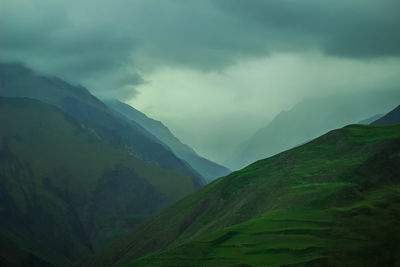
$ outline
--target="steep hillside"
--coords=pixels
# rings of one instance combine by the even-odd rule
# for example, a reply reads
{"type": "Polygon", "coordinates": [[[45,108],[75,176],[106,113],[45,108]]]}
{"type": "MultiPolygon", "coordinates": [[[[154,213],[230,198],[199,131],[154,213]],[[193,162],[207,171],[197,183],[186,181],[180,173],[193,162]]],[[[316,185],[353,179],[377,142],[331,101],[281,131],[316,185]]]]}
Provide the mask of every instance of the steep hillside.
{"type": "Polygon", "coordinates": [[[257,162],[224,178],[218,179],[197,192],[178,202],[147,221],[86,264],[88,266],[112,265],[145,266],[342,266],[397,266],[400,262],[399,250],[400,244],[400,125],[384,126],[351,125],[341,129],[332,131],[306,144],[257,162]]]}
{"type": "MultiPolygon", "coordinates": [[[[63,113],[57,108],[36,100],[24,98],[0,98],[0,238],[15,246],[6,246],[21,259],[36,260],[36,256],[44,261],[59,265],[68,264],[84,257],[100,248],[145,218],[159,211],[167,205],[196,190],[198,186],[191,176],[177,173],[159,166],[150,161],[145,161],[126,150],[117,148],[104,140],[98,132],[102,129],[97,126],[77,120],[63,113]]],[[[118,136],[113,137],[118,141],[118,136]]]]}
{"type": "Polygon", "coordinates": [[[400,122],[400,105],[388,113],[384,116],[371,123],[373,125],[382,125],[399,124],[400,122]]]}
{"type": "Polygon", "coordinates": [[[289,111],[284,111],[279,114],[267,125],[258,131],[245,142],[239,145],[236,150],[224,164],[233,170],[240,169],[257,160],[268,157],[306,142],[336,128],[355,123],[375,113],[379,113],[392,105],[392,103],[398,103],[399,99],[394,99],[384,95],[378,95],[374,98],[367,97],[366,95],[349,95],[347,96],[336,96],[308,99],[301,102],[296,105],[289,111]],[[353,101],[356,96],[357,104],[353,101]]]}
{"type": "Polygon", "coordinates": [[[159,121],[152,119],[130,106],[117,100],[111,100],[105,102],[109,107],[120,113],[130,120],[135,121],[155,136],[169,147],[179,157],[187,162],[209,182],[219,177],[227,175],[230,171],[226,168],[211,161],[199,156],[192,148],[187,145],[182,143],[179,139],[172,134],[168,128],[159,121]]]}
{"type": "Polygon", "coordinates": [[[66,113],[84,123],[94,124],[102,127],[96,132],[102,138],[116,147],[127,150],[131,153],[147,161],[151,161],[164,168],[183,174],[192,176],[199,187],[205,183],[204,179],[188,164],[180,159],[163,143],[137,123],[133,121],[124,120],[107,107],[104,103],[92,95],[85,88],[78,86],[74,86],[58,78],[40,75],[29,69],[17,63],[8,63],[6,64],[0,64],[0,96],[11,97],[26,97],[39,100],[43,102],[57,106],[66,113]]]}

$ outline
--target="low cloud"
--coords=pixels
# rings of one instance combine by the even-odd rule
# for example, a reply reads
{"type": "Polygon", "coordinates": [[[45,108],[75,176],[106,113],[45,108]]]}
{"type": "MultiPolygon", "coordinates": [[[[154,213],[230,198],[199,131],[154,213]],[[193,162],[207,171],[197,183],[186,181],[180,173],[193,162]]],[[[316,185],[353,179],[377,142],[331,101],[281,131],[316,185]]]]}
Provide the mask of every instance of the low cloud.
{"type": "Polygon", "coordinates": [[[36,70],[61,77],[71,82],[84,85],[97,95],[106,98],[112,97],[128,101],[170,125],[179,137],[206,155],[219,160],[236,144],[270,119],[280,110],[289,108],[303,98],[332,93],[349,91],[372,95],[377,92],[391,94],[398,89],[400,73],[399,57],[400,53],[400,15],[400,0],[340,0],[332,1],[310,0],[162,0],[69,0],[1,0],[0,5],[0,61],[20,61],[36,70]]]}
{"type": "MultiPolygon", "coordinates": [[[[18,60],[46,72],[50,72],[89,86],[95,91],[111,90],[134,85],[135,80],[125,84],[121,81],[126,80],[123,74],[129,64],[129,71],[125,72],[125,76],[131,75],[134,68],[136,78],[161,66],[173,66],[190,68],[205,71],[221,71],[239,61],[263,57],[277,53],[288,52],[319,51],[329,56],[370,59],[380,57],[397,57],[400,52],[400,36],[398,32],[400,25],[400,2],[392,0],[373,1],[369,0],[351,0],[326,1],[308,0],[304,1],[282,0],[265,1],[259,0],[168,0],[162,1],[152,0],[116,1],[92,0],[74,0],[70,1],[52,0],[3,0],[1,4],[0,28],[1,36],[0,43],[2,60],[18,60]],[[116,82],[114,72],[118,72],[121,82],[116,82]]],[[[136,79],[140,83],[144,79],[136,79]]]]}
{"type": "Polygon", "coordinates": [[[218,73],[198,71],[182,68],[159,68],[147,77],[147,83],[137,87],[138,95],[128,102],[151,116],[168,124],[175,134],[202,154],[216,161],[223,162],[237,144],[244,141],[257,130],[267,124],[272,118],[283,110],[288,110],[300,101],[311,98],[335,96],[334,100],[352,98],[355,106],[366,106],[363,102],[366,98],[371,100],[369,112],[361,114],[360,120],[376,114],[385,112],[400,101],[400,91],[397,87],[400,83],[400,59],[379,59],[367,61],[360,61],[353,59],[327,57],[318,53],[285,53],[254,60],[242,61],[218,73]]]}

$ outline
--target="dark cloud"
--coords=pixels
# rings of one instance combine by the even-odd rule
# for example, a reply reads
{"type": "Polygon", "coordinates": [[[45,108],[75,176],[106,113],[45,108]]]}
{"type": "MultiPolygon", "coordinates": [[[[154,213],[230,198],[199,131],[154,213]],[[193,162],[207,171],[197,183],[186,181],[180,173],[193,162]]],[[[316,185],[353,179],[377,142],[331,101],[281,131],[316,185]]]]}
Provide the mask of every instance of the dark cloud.
{"type": "Polygon", "coordinates": [[[400,52],[400,36],[398,32],[400,25],[400,2],[393,0],[374,1],[368,0],[351,0],[326,1],[310,0],[305,1],[283,0],[268,1],[256,0],[249,1],[245,0],[215,0],[216,5],[221,9],[243,20],[243,24],[247,22],[251,30],[251,22],[264,37],[275,43],[270,49],[279,50],[283,42],[289,42],[288,49],[293,49],[297,46],[307,44],[318,48],[329,55],[348,57],[365,57],[398,56],[400,52]]]}
{"type": "Polygon", "coordinates": [[[73,1],[47,0],[38,1],[18,0],[3,0],[0,6],[1,60],[18,60],[46,72],[52,72],[66,78],[100,90],[113,89],[144,82],[138,73],[148,71],[160,66],[180,65],[201,70],[219,71],[243,59],[261,57],[278,52],[292,52],[316,50],[332,56],[355,58],[397,57],[400,53],[400,36],[398,32],[400,25],[400,2],[395,0],[343,0],[331,1],[309,0],[300,1],[290,0],[163,0],[110,1],[88,0],[73,1]],[[133,74],[134,80],[128,80],[133,74]]]}
{"type": "Polygon", "coordinates": [[[81,6],[78,2],[65,4],[61,1],[52,1],[44,0],[40,2],[19,0],[15,1],[6,1],[1,3],[0,30],[0,37],[1,61],[17,61],[26,63],[28,66],[45,73],[58,75],[71,82],[84,84],[100,95],[105,95],[110,88],[117,94],[127,95],[127,86],[140,84],[144,82],[140,75],[129,67],[132,63],[132,59],[129,55],[136,44],[131,35],[118,31],[118,25],[107,23],[98,15],[89,20],[91,15],[89,10],[84,14],[75,14],[76,10],[80,10],[81,6]]]}

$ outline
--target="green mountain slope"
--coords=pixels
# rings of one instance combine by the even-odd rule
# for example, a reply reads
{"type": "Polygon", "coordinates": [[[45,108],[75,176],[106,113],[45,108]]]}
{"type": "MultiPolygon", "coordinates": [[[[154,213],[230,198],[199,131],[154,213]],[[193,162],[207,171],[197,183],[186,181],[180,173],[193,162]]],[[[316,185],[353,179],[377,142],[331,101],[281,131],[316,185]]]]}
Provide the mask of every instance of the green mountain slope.
{"type": "Polygon", "coordinates": [[[380,113],[384,110],[399,103],[400,99],[392,96],[382,94],[371,97],[361,94],[353,95],[352,94],[335,96],[314,98],[308,99],[301,102],[294,106],[291,110],[281,112],[268,124],[259,130],[246,141],[239,145],[232,155],[223,164],[234,170],[240,169],[257,160],[271,156],[313,139],[331,130],[342,127],[346,125],[356,123],[372,114],[380,113]]]}
{"type": "Polygon", "coordinates": [[[35,73],[34,71],[16,63],[0,63],[0,96],[9,97],[26,97],[39,100],[46,103],[56,106],[69,115],[84,123],[96,124],[99,128],[96,132],[101,138],[119,148],[127,150],[131,153],[147,161],[151,161],[164,168],[186,175],[191,175],[200,188],[205,183],[204,179],[187,163],[179,158],[163,143],[137,123],[122,118],[93,95],[85,88],[78,86],[74,86],[58,78],[45,76],[35,73]]]}
{"type": "Polygon", "coordinates": [[[135,121],[155,136],[169,147],[179,157],[187,162],[209,182],[219,177],[227,175],[230,171],[226,168],[211,161],[199,156],[192,148],[187,145],[182,143],[179,139],[172,134],[168,128],[159,121],[152,119],[130,106],[117,100],[112,100],[104,102],[110,107],[123,115],[130,120],[135,121]]]}
{"type": "Polygon", "coordinates": [[[400,125],[384,126],[351,125],[341,129],[332,131],[306,144],[257,162],[241,170],[215,181],[156,215],[101,253],[85,265],[92,266],[108,265],[151,266],[395,266],[400,264],[400,225],[400,125]]]}
{"type": "Polygon", "coordinates": [[[19,249],[12,249],[16,253],[26,251],[56,265],[62,265],[76,261],[97,250],[145,218],[159,211],[167,205],[196,190],[198,186],[191,176],[177,173],[159,166],[150,161],[145,161],[123,149],[118,148],[103,139],[98,133],[99,128],[95,125],[81,122],[66,115],[57,108],[32,99],[22,98],[0,98],[0,236],[2,240],[10,240],[19,249]]]}

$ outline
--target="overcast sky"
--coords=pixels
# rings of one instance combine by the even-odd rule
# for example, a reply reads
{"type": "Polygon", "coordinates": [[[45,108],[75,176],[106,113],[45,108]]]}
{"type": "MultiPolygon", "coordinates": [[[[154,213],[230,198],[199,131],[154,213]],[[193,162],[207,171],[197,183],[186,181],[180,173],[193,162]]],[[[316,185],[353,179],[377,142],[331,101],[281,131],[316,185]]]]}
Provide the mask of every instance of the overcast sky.
{"type": "Polygon", "coordinates": [[[400,78],[400,0],[337,0],[333,1],[307,0],[117,0],[110,1],[95,0],[1,0],[0,5],[0,56],[2,61],[20,61],[41,72],[57,75],[71,82],[84,85],[93,93],[104,98],[114,97],[131,104],[147,114],[164,122],[182,140],[204,155],[222,162],[235,146],[269,121],[283,109],[289,109],[297,102],[311,96],[348,92],[364,94],[381,91],[390,92],[398,96],[400,78]]]}

